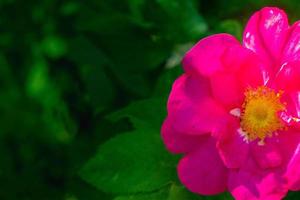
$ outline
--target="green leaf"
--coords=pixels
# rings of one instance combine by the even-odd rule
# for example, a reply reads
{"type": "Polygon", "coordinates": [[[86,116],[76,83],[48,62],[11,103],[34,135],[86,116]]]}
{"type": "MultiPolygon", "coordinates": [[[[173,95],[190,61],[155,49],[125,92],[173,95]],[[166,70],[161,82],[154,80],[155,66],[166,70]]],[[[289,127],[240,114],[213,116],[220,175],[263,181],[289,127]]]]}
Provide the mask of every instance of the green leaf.
{"type": "Polygon", "coordinates": [[[158,191],[157,191],[150,193],[145,193],[132,195],[126,196],[119,196],[114,199],[115,200],[200,200],[205,198],[201,196],[196,194],[194,194],[192,193],[182,186],[177,185],[175,184],[171,184],[171,185],[158,191]]]}
{"type": "Polygon", "coordinates": [[[131,122],[136,129],[153,129],[159,131],[162,123],[166,115],[166,99],[160,98],[151,98],[153,99],[149,99],[137,101],[130,104],[126,107],[111,114],[107,116],[109,120],[116,121],[128,117],[131,122]]]}
{"type": "Polygon", "coordinates": [[[38,60],[37,58],[29,73],[27,83],[27,91],[30,96],[35,97],[41,99],[46,105],[49,101],[53,101],[54,97],[55,99],[57,95],[57,92],[53,90],[48,76],[48,67],[46,62],[44,58],[39,58],[38,60]],[[47,98],[44,97],[47,96],[47,98]]]}
{"type": "Polygon", "coordinates": [[[65,143],[70,142],[77,128],[71,117],[68,109],[64,101],[61,97],[61,91],[54,82],[49,75],[47,61],[42,57],[37,56],[33,65],[28,75],[27,80],[26,88],[28,96],[34,99],[41,105],[43,109],[39,116],[42,118],[45,124],[50,131],[51,135],[49,134],[50,138],[55,138],[55,140],[65,143]]]}
{"type": "Polygon", "coordinates": [[[166,200],[168,196],[168,191],[166,190],[160,190],[160,191],[152,193],[146,194],[141,194],[125,196],[119,196],[114,199],[115,200],[166,200]]]}
{"type": "Polygon", "coordinates": [[[175,185],[177,184],[172,184],[169,190],[169,193],[167,198],[165,199],[170,200],[209,200],[233,200],[233,199],[229,193],[223,193],[218,195],[210,196],[204,196],[190,192],[188,189],[183,186],[175,185]]]}
{"type": "Polygon", "coordinates": [[[170,188],[169,194],[167,200],[197,200],[202,199],[201,196],[194,194],[188,191],[187,189],[182,186],[180,186],[173,184],[170,188]]]}
{"type": "Polygon", "coordinates": [[[113,103],[116,93],[114,86],[109,76],[105,69],[110,64],[109,60],[105,54],[90,41],[85,37],[81,36],[70,40],[70,49],[68,55],[69,59],[78,64],[79,72],[87,91],[87,99],[93,107],[95,113],[99,112],[110,106],[113,103]]]}
{"type": "Polygon", "coordinates": [[[235,20],[225,20],[220,23],[218,28],[218,32],[225,32],[233,35],[240,40],[241,40],[242,36],[242,31],[243,31],[241,23],[235,20]]]}
{"type": "Polygon", "coordinates": [[[52,35],[45,37],[43,41],[42,42],[42,48],[46,55],[52,58],[56,59],[63,56],[67,51],[67,48],[65,42],[61,37],[53,35],[52,35]]]}
{"type": "Polygon", "coordinates": [[[300,196],[299,192],[291,191],[289,191],[287,195],[284,199],[289,200],[298,200],[300,197],[300,196]]]}
{"type": "Polygon", "coordinates": [[[196,8],[197,8],[197,2],[193,0],[185,1],[187,0],[157,0],[157,2],[163,11],[164,17],[161,16],[160,21],[164,23],[162,28],[166,37],[170,39],[175,40],[179,42],[185,42],[190,41],[195,39],[199,39],[207,30],[207,26],[204,20],[196,8]]]}
{"type": "MultiPolygon", "coordinates": [[[[151,72],[161,66],[169,56],[170,51],[173,45],[170,41],[165,40],[160,36],[150,31],[138,26],[133,22],[129,15],[112,9],[112,12],[107,11],[115,6],[115,4],[109,3],[103,3],[105,8],[91,8],[87,6],[83,6],[84,12],[79,18],[76,26],[79,31],[92,32],[97,33],[97,39],[92,42],[101,47],[106,55],[113,61],[109,67],[110,69],[118,80],[119,84],[125,91],[140,97],[148,97],[151,92],[153,79],[155,79],[155,76],[151,76],[149,72],[151,72]],[[118,26],[112,26],[112,24],[116,24],[118,26]]],[[[133,7],[140,7],[137,5],[133,7]]]]}
{"type": "Polygon", "coordinates": [[[14,80],[13,75],[12,70],[7,61],[6,57],[1,53],[0,54],[0,85],[8,87],[16,87],[15,78],[14,80]]]}
{"type": "Polygon", "coordinates": [[[109,193],[126,194],[141,192],[148,192],[156,190],[168,184],[177,180],[176,169],[177,158],[171,155],[166,151],[159,134],[155,134],[144,131],[134,131],[136,132],[127,133],[120,135],[108,141],[102,145],[96,155],[87,162],[80,172],[81,177],[86,181],[99,189],[109,193]]]}
{"type": "Polygon", "coordinates": [[[65,3],[64,3],[61,8],[60,10],[62,14],[67,16],[70,15],[74,14],[80,10],[80,4],[76,2],[70,1],[65,3]]]}
{"type": "Polygon", "coordinates": [[[167,68],[164,70],[159,78],[155,87],[154,94],[154,96],[161,97],[163,96],[165,99],[164,106],[166,106],[167,98],[171,92],[172,86],[175,80],[183,74],[183,70],[182,70],[181,66],[177,66],[172,68],[167,68]]]}

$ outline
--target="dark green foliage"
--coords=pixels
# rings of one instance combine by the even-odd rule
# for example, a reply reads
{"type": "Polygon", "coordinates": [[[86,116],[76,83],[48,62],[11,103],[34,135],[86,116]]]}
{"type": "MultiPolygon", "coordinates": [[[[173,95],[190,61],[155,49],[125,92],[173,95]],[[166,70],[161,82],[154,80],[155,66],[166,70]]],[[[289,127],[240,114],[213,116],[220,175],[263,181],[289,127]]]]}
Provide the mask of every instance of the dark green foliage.
{"type": "MultiPolygon", "coordinates": [[[[192,194],[179,183],[176,173],[176,165],[179,157],[167,152],[160,138],[160,127],[166,115],[166,102],[173,82],[182,72],[180,61],[185,52],[197,41],[207,35],[219,32],[228,32],[241,39],[242,31],[248,17],[256,10],[265,5],[277,5],[287,10],[293,21],[300,18],[299,11],[300,5],[297,0],[283,1],[265,1],[215,0],[208,1],[200,0],[96,0],[83,1],[69,0],[64,1],[52,0],[29,1],[13,0],[1,0],[0,6],[0,199],[32,200],[36,199],[91,200],[186,200],[209,199],[233,199],[228,193],[213,197],[204,197],[192,194]]],[[[299,199],[299,194],[295,192],[289,194],[289,199],[299,199]]]]}
{"type": "Polygon", "coordinates": [[[122,134],[108,141],[100,147],[95,156],[85,165],[80,173],[85,180],[98,188],[111,193],[122,194],[126,194],[142,192],[149,192],[157,190],[169,184],[174,180],[176,180],[176,165],[177,159],[169,155],[166,151],[158,134],[153,131],[139,129],[136,131],[122,134]]]}

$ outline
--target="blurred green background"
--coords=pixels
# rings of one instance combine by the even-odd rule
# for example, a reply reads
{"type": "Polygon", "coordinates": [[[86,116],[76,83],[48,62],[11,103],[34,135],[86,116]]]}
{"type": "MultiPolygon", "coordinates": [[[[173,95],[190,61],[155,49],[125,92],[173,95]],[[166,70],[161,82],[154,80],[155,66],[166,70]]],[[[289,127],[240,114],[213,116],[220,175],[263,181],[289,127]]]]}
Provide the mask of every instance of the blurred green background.
{"type": "MultiPolygon", "coordinates": [[[[233,199],[228,193],[213,197],[203,197],[191,194],[179,183],[176,173],[176,166],[179,156],[172,155],[166,151],[160,138],[160,126],[166,114],[166,101],[173,81],[182,73],[180,62],[183,55],[196,41],[210,34],[222,32],[230,33],[241,39],[242,31],[247,20],[254,11],[266,5],[275,5],[285,9],[289,16],[291,23],[300,18],[300,2],[296,0],[292,1],[214,0],[92,0],[83,1],[67,0],[63,1],[53,0],[28,1],[16,0],[0,0],[0,166],[0,200],[8,199],[29,200],[33,199],[82,200],[176,200],[203,199],[233,199]]],[[[294,192],[288,194],[288,199],[299,199],[300,195],[294,192]]]]}

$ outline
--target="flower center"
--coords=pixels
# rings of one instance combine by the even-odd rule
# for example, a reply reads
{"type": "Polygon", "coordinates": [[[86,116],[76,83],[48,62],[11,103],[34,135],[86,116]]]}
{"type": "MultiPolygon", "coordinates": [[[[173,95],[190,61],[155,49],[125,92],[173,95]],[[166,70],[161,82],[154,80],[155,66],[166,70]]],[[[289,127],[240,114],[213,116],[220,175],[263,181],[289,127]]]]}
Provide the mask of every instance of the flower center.
{"type": "Polygon", "coordinates": [[[265,86],[261,86],[253,90],[252,88],[246,90],[245,95],[245,100],[242,106],[243,110],[241,114],[241,127],[244,138],[247,141],[252,141],[258,138],[262,143],[267,136],[272,136],[273,133],[278,130],[282,130],[285,127],[284,124],[278,115],[279,112],[284,110],[285,106],[280,100],[282,92],[277,92],[265,86]]]}

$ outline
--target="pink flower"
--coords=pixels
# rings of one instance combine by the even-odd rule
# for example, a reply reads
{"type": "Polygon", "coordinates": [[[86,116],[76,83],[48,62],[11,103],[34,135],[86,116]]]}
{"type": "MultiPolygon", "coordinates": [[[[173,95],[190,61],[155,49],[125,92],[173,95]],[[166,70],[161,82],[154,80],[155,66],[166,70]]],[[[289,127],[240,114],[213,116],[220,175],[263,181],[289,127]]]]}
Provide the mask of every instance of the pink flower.
{"type": "Polygon", "coordinates": [[[287,194],[288,190],[300,190],[300,41],[300,21],[290,26],[286,15],[281,9],[267,7],[255,13],[250,19],[244,33],[242,46],[233,36],[226,34],[216,34],[203,39],[187,52],[183,60],[183,66],[185,73],[175,81],[167,105],[168,115],[162,127],[162,136],[165,144],[170,152],[185,154],[178,165],[178,174],[181,181],[190,191],[203,195],[214,195],[228,190],[237,199],[262,199],[266,200],[281,199],[287,194]]]}

